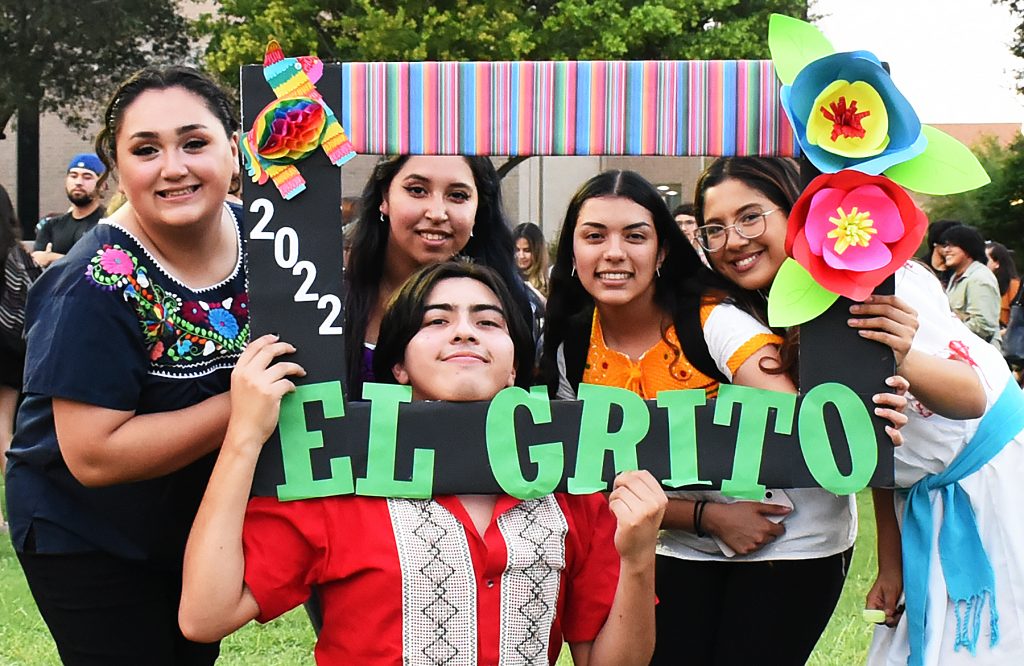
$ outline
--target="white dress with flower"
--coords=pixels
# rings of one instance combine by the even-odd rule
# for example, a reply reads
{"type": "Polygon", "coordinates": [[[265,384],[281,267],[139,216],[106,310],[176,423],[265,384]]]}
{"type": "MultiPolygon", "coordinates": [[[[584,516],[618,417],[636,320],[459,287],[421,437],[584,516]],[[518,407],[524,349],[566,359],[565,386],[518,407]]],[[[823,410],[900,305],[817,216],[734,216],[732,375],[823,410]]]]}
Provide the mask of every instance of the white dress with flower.
{"type": "MultiPolygon", "coordinates": [[[[975,656],[964,647],[955,652],[956,619],[952,603],[947,594],[936,547],[943,506],[936,491],[931,491],[934,523],[924,655],[924,666],[1001,666],[1024,665],[1024,516],[1024,434],[1020,434],[978,471],[959,482],[971,500],[980,535],[995,574],[999,638],[997,645],[990,647],[989,618],[987,606],[975,656]]],[[[1006,363],[994,347],[971,333],[951,311],[941,286],[926,268],[910,261],[896,273],[896,294],[917,311],[920,325],[913,344],[914,350],[945,358],[959,358],[969,363],[977,372],[987,396],[987,409],[993,405],[1011,376],[1006,363]]],[[[897,488],[909,488],[925,475],[942,472],[971,439],[981,420],[953,421],[932,413],[909,395],[908,423],[902,430],[906,443],[895,451],[895,472],[897,488]]],[[[907,619],[905,613],[896,628],[876,627],[867,662],[874,666],[906,666],[909,652],[907,619]]],[[[897,512],[902,522],[903,500],[898,491],[896,497],[897,512]]]]}

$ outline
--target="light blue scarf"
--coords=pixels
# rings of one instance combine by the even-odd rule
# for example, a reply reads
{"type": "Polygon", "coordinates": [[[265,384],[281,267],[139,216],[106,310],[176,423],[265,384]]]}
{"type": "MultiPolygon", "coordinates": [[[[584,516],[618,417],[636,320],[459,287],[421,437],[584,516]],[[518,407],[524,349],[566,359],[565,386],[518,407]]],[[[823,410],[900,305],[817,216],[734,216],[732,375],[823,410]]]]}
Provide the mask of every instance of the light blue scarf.
{"type": "Polygon", "coordinates": [[[982,613],[987,597],[990,621],[990,646],[996,645],[999,639],[995,592],[995,575],[981,540],[970,499],[958,482],[981,468],[1024,428],[1024,394],[1011,377],[994,405],[982,419],[973,438],[942,473],[925,477],[913,485],[907,494],[902,535],[904,586],[910,648],[909,665],[916,666],[923,664],[933,519],[929,491],[936,490],[940,493],[944,514],[938,541],[939,555],[948,594],[955,604],[957,627],[954,650],[964,646],[974,655],[982,624],[982,613]]]}

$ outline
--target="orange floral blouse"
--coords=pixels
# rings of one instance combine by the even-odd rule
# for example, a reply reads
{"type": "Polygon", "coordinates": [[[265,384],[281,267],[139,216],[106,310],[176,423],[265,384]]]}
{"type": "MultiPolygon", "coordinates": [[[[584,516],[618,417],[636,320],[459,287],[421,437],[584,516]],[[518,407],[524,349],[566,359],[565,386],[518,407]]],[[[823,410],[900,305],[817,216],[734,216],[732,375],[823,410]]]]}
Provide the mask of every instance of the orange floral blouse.
{"type": "MultiPolygon", "coordinates": [[[[654,399],[659,391],[679,389],[704,389],[709,398],[717,397],[719,382],[709,377],[693,366],[683,354],[677,351],[680,346],[674,326],[670,326],[661,340],[648,350],[635,362],[626,355],[606,346],[597,309],[594,309],[589,349],[581,382],[625,388],[636,393],[645,399],[654,399]]],[[[768,344],[782,345],[782,338],[774,334],[757,333],[737,348],[728,359],[727,365],[731,373],[735,372],[750,356],[768,344]]],[[[701,324],[705,324],[718,302],[706,302],[701,309],[701,324]]]]}

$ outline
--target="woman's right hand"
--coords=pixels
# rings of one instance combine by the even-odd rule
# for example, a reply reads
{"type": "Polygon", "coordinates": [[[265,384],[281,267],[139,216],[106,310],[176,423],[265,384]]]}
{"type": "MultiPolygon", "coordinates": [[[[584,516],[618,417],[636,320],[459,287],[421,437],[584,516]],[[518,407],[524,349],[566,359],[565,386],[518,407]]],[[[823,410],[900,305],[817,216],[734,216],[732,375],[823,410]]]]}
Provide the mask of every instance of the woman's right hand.
{"type": "Polygon", "coordinates": [[[236,364],[231,377],[231,413],[226,441],[250,444],[261,448],[277,425],[282,397],[296,388],[288,376],[305,376],[305,370],[296,363],[284,361],[274,363],[275,359],[296,352],[295,347],[288,343],[280,341],[277,336],[269,334],[250,342],[236,364]]]}
{"type": "Polygon", "coordinates": [[[880,342],[892,348],[894,353],[897,370],[910,350],[919,325],[917,312],[903,300],[893,295],[872,295],[862,303],[856,303],[850,307],[850,312],[855,318],[849,320],[847,324],[857,329],[862,337],[880,342]]]}
{"type": "Polygon", "coordinates": [[[774,504],[746,501],[732,503],[710,502],[705,506],[702,521],[702,527],[713,534],[738,554],[743,555],[757,551],[784,533],[784,525],[771,521],[767,516],[784,516],[792,511],[789,507],[774,504]]]}
{"type": "Polygon", "coordinates": [[[891,627],[896,626],[904,610],[899,601],[903,591],[902,573],[898,570],[891,572],[880,571],[872,587],[866,596],[865,609],[880,609],[884,611],[886,616],[885,625],[891,627]]]}

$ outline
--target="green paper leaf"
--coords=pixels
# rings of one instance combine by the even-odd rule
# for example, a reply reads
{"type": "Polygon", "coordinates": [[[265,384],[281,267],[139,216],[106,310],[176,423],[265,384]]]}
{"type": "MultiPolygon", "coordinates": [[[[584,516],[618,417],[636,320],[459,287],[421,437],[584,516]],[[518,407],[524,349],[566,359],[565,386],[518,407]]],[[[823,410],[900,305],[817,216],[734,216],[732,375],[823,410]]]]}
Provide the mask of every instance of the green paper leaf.
{"type": "Polygon", "coordinates": [[[922,194],[943,195],[959,193],[979,188],[992,182],[984,168],[968,147],[948,134],[928,125],[922,125],[922,130],[928,141],[928,146],[924,152],[911,160],[895,165],[885,170],[884,174],[902,186],[922,194]]]}
{"type": "Polygon", "coordinates": [[[839,296],[819,285],[805,268],[792,258],[788,258],[782,265],[774,280],[769,294],[768,307],[769,324],[773,327],[787,327],[802,324],[820,315],[836,301],[839,296]]]}
{"type": "Polygon", "coordinates": [[[772,14],[769,20],[769,30],[768,37],[769,47],[778,77],[785,86],[791,84],[801,69],[810,63],[822,57],[835,53],[835,49],[824,35],[814,26],[804,21],[780,14],[772,14]]]}

